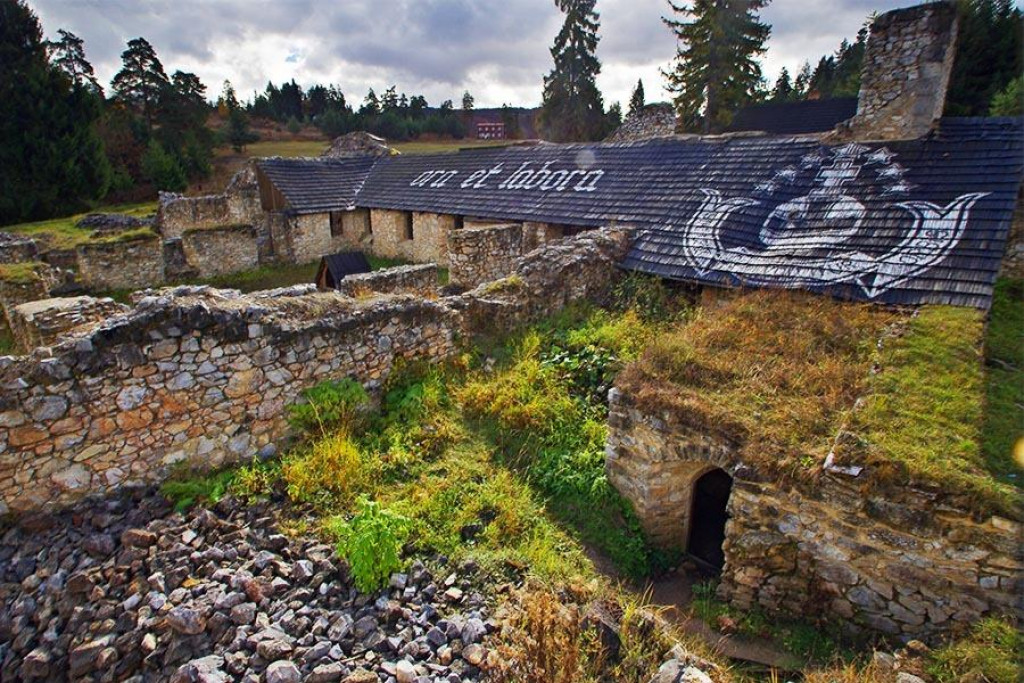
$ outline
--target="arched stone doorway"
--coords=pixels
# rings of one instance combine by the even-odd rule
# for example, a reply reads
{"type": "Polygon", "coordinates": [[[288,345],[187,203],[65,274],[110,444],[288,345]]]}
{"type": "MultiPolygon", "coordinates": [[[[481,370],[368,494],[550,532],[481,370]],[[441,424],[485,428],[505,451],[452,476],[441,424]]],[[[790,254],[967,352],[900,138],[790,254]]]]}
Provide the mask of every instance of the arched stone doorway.
{"type": "Polygon", "coordinates": [[[733,479],[724,469],[716,468],[710,470],[698,478],[693,485],[691,516],[689,526],[689,537],[687,541],[687,552],[709,568],[719,572],[724,564],[723,544],[725,537],[725,525],[728,518],[727,507],[733,479]]]}

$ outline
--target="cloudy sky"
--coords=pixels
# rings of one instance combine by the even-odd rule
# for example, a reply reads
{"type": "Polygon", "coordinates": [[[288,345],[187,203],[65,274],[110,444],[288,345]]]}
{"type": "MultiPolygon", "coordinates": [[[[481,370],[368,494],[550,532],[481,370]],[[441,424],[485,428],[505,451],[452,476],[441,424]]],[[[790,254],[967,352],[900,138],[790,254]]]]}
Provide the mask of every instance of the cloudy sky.
{"type": "MultiPolygon", "coordinates": [[[[101,83],[107,85],[120,66],[120,54],[128,40],[141,35],[153,44],[168,74],[177,69],[198,73],[214,97],[229,78],[241,97],[263,89],[268,80],[279,83],[293,78],[305,87],[316,82],[338,84],[351,102],[358,104],[371,86],[380,92],[392,83],[407,94],[423,93],[433,106],[450,97],[458,103],[464,89],[473,93],[478,106],[539,105],[543,76],[551,69],[550,46],[563,18],[550,0],[133,0],[27,0],[39,15],[48,38],[62,27],[82,37],[101,83]]],[[[673,36],[660,20],[667,10],[666,0],[597,0],[601,19],[599,55],[604,67],[598,82],[607,102],[626,102],[638,77],[644,81],[648,102],[666,98],[659,69],[668,64],[676,51],[673,36]]],[[[775,0],[761,15],[773,27],[765,62],[765,73],[772,82],[783,66],[795,73],[804,59],[817,60],[822,54],[833,51],[843,37],[852,38],[870,13],[917,3],[913,0],[775,0]]]]}

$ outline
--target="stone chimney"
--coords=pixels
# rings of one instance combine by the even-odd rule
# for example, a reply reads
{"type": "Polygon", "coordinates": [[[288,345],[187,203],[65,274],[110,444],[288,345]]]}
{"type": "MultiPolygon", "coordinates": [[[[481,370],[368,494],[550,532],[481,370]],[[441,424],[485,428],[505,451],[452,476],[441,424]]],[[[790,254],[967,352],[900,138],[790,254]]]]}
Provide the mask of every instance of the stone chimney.
{"type": "Polygon", "coordinates": [[[958,26],[958,13],[954,2],[943,1],[894,10],[878,16],[871,26],[862,69],[857,114],[836,130],[841,136],[869,140],[913,139],[925,135],[942,114],[955,55],[958,26]]]}

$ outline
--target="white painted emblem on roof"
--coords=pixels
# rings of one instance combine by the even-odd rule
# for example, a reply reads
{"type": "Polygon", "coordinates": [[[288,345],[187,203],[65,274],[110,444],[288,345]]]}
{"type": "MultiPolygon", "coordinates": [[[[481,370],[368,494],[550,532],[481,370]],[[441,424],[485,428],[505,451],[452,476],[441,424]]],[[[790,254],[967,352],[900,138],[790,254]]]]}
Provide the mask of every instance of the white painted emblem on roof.
{"type": "Polygon", "coordinates": [[[702,189],[698,208],[682,228],[682,258],[702,278],[715,271],[726,272],[747,283],[801,287],[850,283],[859,286],[869,299],[919,276],[946,258],[963,237],[973,205],[989,193],[964,193],[945,206],[925,201],[881,201],[895,195],[907,195],[915,187],[904,179],[907,169],[892,161],[896,155],[884,147],[874,151],[864,145],[850,144],[825,154],[806,154],[799,165],[804,172],[816,171],[814,188],[806,194],[770,205],[771,196],[795,182],[798,174],[796,167],[786,167],[755,186],[755,193],[762,197],[726,197],[718,190],[702,189]],[[882,225],[893,232],[893,243],[884,253],[870,252],[863,239],[868,212],[883,216],[874,225],[882,225]],[[872,167],[876,179],[889,184],[866,205],[851,192],[864,167],[872,167]],[[741,238],[745,224],[762,219],[755,246],[741,238]]]}

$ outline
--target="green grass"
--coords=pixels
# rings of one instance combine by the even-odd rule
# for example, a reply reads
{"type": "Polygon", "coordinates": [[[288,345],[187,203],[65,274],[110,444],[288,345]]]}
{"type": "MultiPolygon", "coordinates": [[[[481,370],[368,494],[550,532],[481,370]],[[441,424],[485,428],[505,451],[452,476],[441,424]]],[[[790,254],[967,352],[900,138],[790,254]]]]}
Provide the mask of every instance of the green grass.
{"type": "Polygon", "coordinates": [[[38,268],[43,265],[42,262],[32,261],[30,262],[24,262],[0,264],[0,280],[14,284],[27,284],[36,281],[40,279],[38,268]]]}
{"type": "Polygon", "coordinates": [[[0,356],[5,355],[17,355],[19,351],[9,327],[4,319],[0,316],[0,356]]]}
{"type": "Polygon", "coordinates": [[[986,401],[981,440],[982,456],[988,468],[999,480],[1021,486],[1021,469],[1024,465],[1024,280],[1001,279],[997,282],[985,338],[985,393],[986,401]]]}
{"type": "Polygon", "coordinates": [[[928,671],[938,683],[955,683],[966,680],[994,683],[1017,683],[1024,668],[1024,635],[1012,624],[1006,620],[990,617],[977,622],[967,637],[931,652],[928,671]]]}
{"type": "MultiPolygon", "coordinates": [[[[872,375],[863,407],[854,412],[849,428],[860,441],[848,446],[855,459],[874,465],[878,480],[910,481],[929,483],[953,495],[966,496],[978,512],[998,513],[1021,519],[1019,489],[1012,484],[1016,470],[1010,451],[984,453],[982,439],[986,386],[982,360],[983,314],[973,309],[942,306],[925,306],[909,321],[904,334],[884,342],[876,360],[879,371],[872,375]]],[[[1012,318],[997,311],[1003,323],[1012,318]]]]}
{"type": "Polygon", "coordinates": [[[34,238],[50,249],[70,249],[82,243],[96,240],[90,238],[91,230],[78,228],[75,224],[88,213],[98,212],[105,213],[121,213],[141,218],[156,212],[157,202],[147,202],[145,203],[104,206],[98,207],[89,212],[66,217],[30,223],[19,224],[3,227],[5,231],[34,238]]]}

